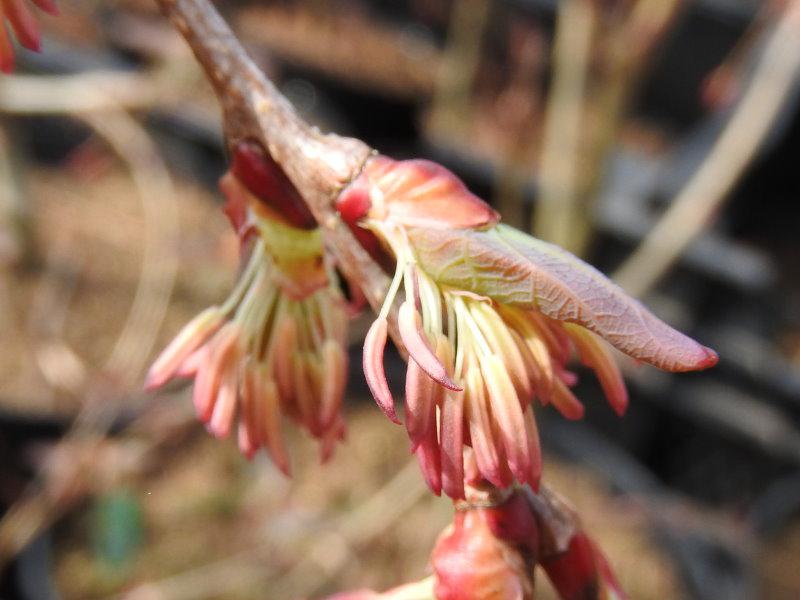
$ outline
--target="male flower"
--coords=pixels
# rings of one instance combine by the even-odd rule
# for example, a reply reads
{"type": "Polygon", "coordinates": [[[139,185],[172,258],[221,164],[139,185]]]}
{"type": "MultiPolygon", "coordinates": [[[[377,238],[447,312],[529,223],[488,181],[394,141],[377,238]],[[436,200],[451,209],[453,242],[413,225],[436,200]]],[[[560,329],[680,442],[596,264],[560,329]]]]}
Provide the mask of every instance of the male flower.
{"type": "Polygon", "coordinates": [[[595,371],[611,406],[621,415],[629,402],[623,379],[603,339],[632,357],[672,372],[708,368],[718,361],[715,353],[666,325],[593,268],[563,250],[499,223],[499,215],[465,188],[464,184],[442,166],[423,160],[397,161],[379,155],[368,162],[362,173],[338,199],[338,210],[364,247],[374,255],[384,252],[395,262],[394,277],[383,306],[365,339],[364,372],[376,401],[391,420],[398,421],[381,362],[387,336],[387,317],[402,287],[405,295],[398,312],[399,331],[409,356],[406,384],[405,424],[427,482],[432,489],[458,499],[464,495],[463,449],[471,445],[481,475],[497,487],[508,487],[514,480],[537,487],[542,467],[533,403],[551,404],[570,420],[582,417],[584,408],[569,389],[577,379],[566,367],[573,354],[595,371]]]}
{"type": "Polygon", "coordinates": [[[206,309],[180,332],[152,365],[145,384],[150,390],[161,386],[174,377],[194,377],[193,399],[197,415],[215,437],[227,437],[238,411],[238,438],[241,451],[250,458],[261,447],[267,449],[275,463],[288,474],[289,466],[281,429],[282,414],[288,416],[321,442],[323,461],[330,455],[335,441],[344,435],[344,423],[340,414],[347,372],[345,301],[332,268],[325,262],[319,229],[313,228],[303,209],[276,211],[276,207],[299,206],[290,183],[263,151],[248,142],[237,147],[232,170],[222,178],[220,186],[227,198],[226,212],[242,241],[243,252],[249,255],[233,292],[223,304],[206,309]]]}

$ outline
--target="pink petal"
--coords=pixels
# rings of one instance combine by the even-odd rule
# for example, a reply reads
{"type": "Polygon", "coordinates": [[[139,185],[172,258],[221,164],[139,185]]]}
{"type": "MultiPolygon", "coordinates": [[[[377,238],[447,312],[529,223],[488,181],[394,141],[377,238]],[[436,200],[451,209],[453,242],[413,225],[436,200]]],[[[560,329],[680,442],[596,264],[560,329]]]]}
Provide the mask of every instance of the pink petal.
{"type": "Polygon", "coordinates": [[[340,415],[337,419],[327,430],[321,439],[320,448],[320,462],[323,464],[327,463],[333,455],[336,442],[341,440],[345,437],[346,431],[346,424],[340,415]]]}
{"type": "Polygon", "coordinates": [[[498,425],[505,453],[511,470],[518,481],[527,481],[530,467],[529,449],[526,441],[526,430],[521,406],[512,382],[498,356],[492,355],[483,360],[480,365],[487,388],[493,414],[498,425]]]}
{"type": "Polygon", "coordinates": [[[237,353],[238,328],[230,322],[218,332],[210,343],[209,355],[203,359],[203,363],[198,371],[193,394],[193,400],[198,417],[202,422],[207,423],[211,417],[218,396],[220,383],[227,369],[231,367],[230,363],[235,361],[237,353]]]}
{"type": "Polygon", "coordinates": [[[406,379],[405,394],[405,424],[412,446],[413,453],[431,428],[436,428],[436,398],[441,388],[422,370],[413,358],[409,357],[406,379]]]}
{"type": "Polygon", "coordinates": [[[462,391],[462,388],[452,381],[445,367],[431,349],[422,330],[422,321],[419,313],[411,302],[407,300],[401,305],[398,315],[398,325],[403,343],[409,354],[429,376],[446,388],[455,391],[462,391]]]}
{"type": "Polygon", "coordinates": [[[542,460],[539,435],[538,430],[533,412],[533,408],[529,405],[525,411],[524,416],[526,432],[526,437],[528,445],[530,458],[530,467],[529,476],[526,480],[536,493],[538,492],[542,471],[542,460]]]}
{"type": "Polygon", "coordinates": [[[488,409],[486,395],[480,373],[473,367],[467,369],[467,380],[465,396],[468,409],[468,419],[471,439],[476,463],[482,476],[494,485],[503,488],[508,486],[510,482],[510,474],[505,464],[501,460],[495,443],[492,420],[488,409]]]}
{"type": "Polygon", "coordinates": [[[258,424],[257,402],[261,400],[255,396],[256,392],[255,371],[251,364],[244,369],[241,387],[241,403],[239,441],[240,450],[249,458],[262,446],[258,424]]]}
{"type": "Polygon", "coordinates": [[[570,387],[574,387],[578,382],[578,375],[572,371],[565,368],[557,365],[556,368],[556,373],[557,377],[565,386],[570,387]]]}
{"type": "Polygon", "coordinates": [[[294,367],[293,358],[297,351],[297,330],[295,320],[288,316],[284,316],[277,325],[276,337],[273,349],[272,363],[279,396],[284,403],[289,404],[295,397],[294,367]]]}
{"type": "Polygon", "coordinates": [[[230,365],[222,377],[217,396],[211,416],[207,426],[208,431],[217,438],[225,438],[229,435],[232,425],[237,402],[238,390],[238,378],[235,365],[230,365]]]}
{"type": "Polygon", "coordinates": [[[444,395],[440,424],[441,474],[442,488],[446,495],[454,499],[464,499],[463,432],[464,417],[463,412],[463,394],[453,392],[449,392],[444,395]]]}
{"type": "Polygon", "coordinates": [[[294,375],[294,385],[301,422],[313,436],[319,438],[322,434],[322,429],[318,420],[318,413],[316,404],[317,392],[319,388],[319,376],[311,361],[314,360],[306,353],[297,352],[293,357],[294,375]]]}
{"type": "Polygon", "coordinates": [[[290,467],[287,453],[285,448],[281,426],[280,401],[276,384],[273,380],[267,378],[267,371],[262,368],[254,379],[256,393],[255,397],[256,415],[258,419],[257,423],[260,441],[266,446],[274,463],[286,476],[290,476],[290,467]]]}
{"type": "Polygon", "coordinates": [[[195,380],[192,399],[197,417],[202,422],[207,422],[210,417],[213,410],[213,404],[216,398],[220,374],[212,368],[212,353],[209,347],[203,347],[199,352],[199,360],[197,376],[195,380]]]}
{"type": "Polygon", "coordinates": [[[552,393],[554,374],[553,362],[547,344],[542,338],[534,322],[530,311],[523,311],[517,308],[500,306],[499,309],[503,318],[515,332],[522,338],[533,360],[538,367],[539,377],[536,381],[536,391],[542,404],[549,404],[552,393]]]}
{"type": "Polygon", "coordinates": [[[533,390],[525,362],[505,323],[496,314],[493,309],[481,304],[471,312],[488,341],[494,353],[500,356],[513,382],[518,395],[526,401],[530,398],[533,390]]]}
{"type": "Polygon", "coordinates": [[[546,387],[545,377],[542,368],[536,361],[527,344],[517,332],[513,330],[508,331],[519,355],[522,359],[524,368],[529,380],[529,388],[526,396],[522,396],[523,390],[517,390],[523,401],[523,406],[527,406],[538,391],[546,387]]]}
{"type": "Polygon", "coordinates": [[[570,358],[570,352],[569,339],[561,328],[561,324],[538,313],[535,310],[528,313],[528,317],[533,324],[540,337],[545,343],[551,356],[557,364],[566,364],[570,358]]]}
{"type": "Polygon", "coordinates": [[[252,439],[251,434],[244,421],[240,421],[238,425],[238,432],[237,441],[240,452],[249,460],[253,458],[258,449],[258,447],[252,439]]]}
{"type": "Polygon", "coordinates": [[[174,373],[173,377],[178,378],[193,378],[196,376],[201,363],[203,347],[195,351],[186,358],[177,368],[174,373]]]}
{"type": "Polygon", "coordinates": [[[440,449],[438,444],[436,427],[430,429],[415,451],[416,456],[426,483],[436,496],[441,495],[442,483],[441,462],[440,449]]]}
{"type": "Polygon", "coordinates": [[[59,10],[57,6],[53,0],[32,0],[35,5],[40,9],[45,12],[55,16],[59,15],[59,10]]]}
{"type": "Polygon", "coordinates": [[[363,369],[368,386],[376,402],[390,420],[395,423],[400,424],[395,411],[392,395],[386,380],[383,364],[383,354],[387,340],[388,324],[385,318],[378,318],[372,324],[365,338],[363,350],[363,369]]]}
{"type": "Polygon", "coordinates": [[[216,331],[224,320],[224,316],[217,307],[212,307],[203,311],[188,323],[159,355],[149,370],[145,380],[145,389],[149,391],[162,386],[175,376],[178,370],[182,368],[182,363],[216,331]]]}
{"type": "Polygon", "coordinates": [[[340,345],[334,341],[329,339],[323,343],[322,352],[323,365],[320,407],[320,421],[323,429],[328,430],[337,418],[341,409],[347,381],[347,369],[348,357],[340,345]]]}
{"type": "Polygon", "coordinates": [[[556,378],[552,398],[552,404],[564,417],[570,420],[578,420],[583,418],[585,410],[583,405],[566,386],[560,379],[556,378]]]}
{"type": "Polygon", "coordinates": [[[5,0],[3,3],[6,17],[10,23],[20,44],[26,48],[35,51],[40,51],[40,36],[38,23],[33,15],[27,7],[24,0],[5,0]]]}
{"type": "Polygon", "coordinates": [[[566,329],[577,349],[583,364],[594,370],[600,382],[608,402],[619,416],[623,416],[628,406],[628,395],[624,380],[617,364],[604,346],[602,341],[589,331],[571,324],[566,324],[566,329]]]}

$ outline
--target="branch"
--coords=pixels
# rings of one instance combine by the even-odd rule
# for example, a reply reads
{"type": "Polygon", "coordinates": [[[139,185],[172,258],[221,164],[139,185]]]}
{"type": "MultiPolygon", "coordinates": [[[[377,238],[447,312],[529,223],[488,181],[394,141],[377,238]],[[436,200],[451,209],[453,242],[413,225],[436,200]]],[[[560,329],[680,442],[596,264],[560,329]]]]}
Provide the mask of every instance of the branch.
{"type": "Polygon", "coordinates": [[[758,153],[797,84],[800,73],[800,0],[794,0],[786,6],[768,38],[748,86],[731,116],[729,121],[710,153],[641,244],[619,268],[612,278],[632,296],[641,296],[651,288],[680,257],[684,250],[703,232],[758,153]]]}
{"type": "MultiPolygon", "coordinates": [[[[382,304],[389,281],[385,274],[356,241],[347,227],[338,217],[334,204],[341,190],[358,175],[373,151],[361,141],[332,134],[324,134],[304,121],[249,57],[228,26],[208,0],[157,0],[162,10],[185,38],[213,86],[222,106],[226,143],[229,149],[244,139],[256,140],[266,148],[298,190],[322,229],[326,243],[342,271],[362,289],[370,305],[377,310],[382,304]]],[[[392,336],[399,345],[400,339],[393,327],[392,336]]]]}

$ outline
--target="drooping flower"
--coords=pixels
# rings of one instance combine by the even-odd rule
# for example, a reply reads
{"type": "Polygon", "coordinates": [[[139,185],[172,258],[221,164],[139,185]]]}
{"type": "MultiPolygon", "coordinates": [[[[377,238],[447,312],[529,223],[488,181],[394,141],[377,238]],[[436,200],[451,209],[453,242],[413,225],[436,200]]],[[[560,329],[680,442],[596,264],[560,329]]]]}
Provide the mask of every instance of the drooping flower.
{"type": "Polygon", "coordinates": [[[294,201],[284,187],[290,184],[258,146],[245,142],[236,149],[232,170],[221,179],[220,186],[227,199],[225,210],[242,243],[243,252],[249,254],[234,290],[223,304],[205,310],[191,321],[159,356],[147,375],[146,388],[156,389],[175,377],[194,377],[193,400],[198,417],[215,437],[227,437],[238,411],[238,438],[241,451],[250,458],[261,447],[266,449],[278,467],[288,474],[289,466],[281,428],[282,415],[286,415],[320,440],[323,460],[329,456],[336,441],[344,435],[344,423],[340,413],[347,373],[345,300],[339,288],[334,270],[325,262],[320,231],[310,227],[303,210],[277,212],[294,201]]]}
{"type": "MultiPolygon", "coordinates": [[[[0,70],[8,74],[14,69],[15,57],[14,50],[9,27],[18,41],[23,47],[35,51],[40,51],[40,35],[38,23],[27,5],[26,0],[0,0],[0,70]]],[[[58,9],[53,0],[31,0],[33,4],[43,11],[53,15],[58,15],[58,9]]]]}
{"type": "Polygon", "coordinates": [[[629,402],[624,382],[604,340],[632,357],[672,372],[708,368],[717,362],[717,355],[664,323],[593,268],[563,250],[499,223],[499,215],[467,189],[461,181],[443,167],[424,160],[396,161],[380,155],[368,161],[360,176],[340,195],[337,204],[340,214],[370,253],[385,252],[395,261],[395,273],[383,307],[364,341],[364,372],[374,397],[389,418],[399,423],[383,370],[382,357],[387,338],[387,317],[402,286],[405,295],[398,312],[399,331],[409,356],[406,384],[405,424],[427,482],[434,492],[461,499],[464,493],[463,448],[471,445],[481,476],[500,488],[517,481],[537,487],[542,467],[533,403],[551,404],[567,418],[579,419],[584,408],[569,389],[577,379],[566,367],[573,353],[595,372],[613,409],[621,415],[629,402]]]}

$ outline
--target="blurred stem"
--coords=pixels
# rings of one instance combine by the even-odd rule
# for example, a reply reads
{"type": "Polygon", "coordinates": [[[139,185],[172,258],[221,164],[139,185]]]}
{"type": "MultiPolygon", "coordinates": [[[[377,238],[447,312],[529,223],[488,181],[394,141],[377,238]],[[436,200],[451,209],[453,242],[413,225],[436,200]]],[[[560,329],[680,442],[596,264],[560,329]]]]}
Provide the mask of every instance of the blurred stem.
{"type": "Polygon", "coordinates": [[[0,266],[7,264],[30,264],[36,261],[36,246],[34,232],[34,224],[32,212],[22,196],[19,177],[15,174],[24,172],[10,151],[11,143],[6,130],[0,129],[0,266]]]}
{"type": "Polygon", "coordinates": [[[679,257],[685,248],[701,233],[753,159],[800,76],[800,1],[793,0],[786,7],[766,43],[750,82],[724,130],[708,156],[647,237],[614,275],[617,282],[632,295],[639,296],[651,288],[679,257]]]}
{"type": "Polygon", "coordinates": [[[589,227],[588,216],[576,205],[581,134],[584,123],[584,98],[590,61],[593,34],[596,26],[596,14],[593,0],[565,0],[559,3],[553,52],[552,78],[545,117],[542,154],[539,172],[539,194],[533,220],[533,231],[536,236],[553,242],[569,250],[578,248],[589,227]]]}
{"type": "MultiPolygon", "coordinates": [[[[623,115],[640,80],[642,71],[654,49],[678,14],[678,10],[683,4],[682,0],[638,0],[620,24],[616,24],[598,40],[601,47],[600,52],[605,55],[606,69],[594,89],[592,110],[594,117],[585,129],[586,143],[580,145],[584,155],[578,163],[582,166],[575,189],[576,198],[574,204],[587,219],[591,214],[593,202],[601,185],[608,157],[617,138],[623,115]]],[[[589,242],[590,226],[577,229],[574,251],[580,255],[584,252],[589,242]]]]}
{"type": "Polygon", "coordinates": [[[592,204],[601,184],[607,158],[616,139],[622,117],[648,58],[682,5],[682,0],[637,0],[626,14],[615,18],[609,26],[602,29],[598,13],[591,18],[591,6],[567,14],[566,7],[559,17],[555,46],[555,72],[545,132],[540,179],[541,192],[534,223],[534,234],[559,243],[579,255],[584,254],[590,240],[592,204]],[[589,92],[588,71],[591,54],[602,56],[601,73],[589,92]],[[576,32],[561,36],[563,22],[583,34],[579,39],[576,32]],[[584,56],[582,64],[577,67],[575,55],[584,56]],[[597,39],[593,51],[592,36],[597,39]],[[583,70],[583,78],[579,78],[579,68],[583,70]]]}
{"type": "Polygon", "coordinates": [[[471,93],[479,65],[483,36],[488,20],[490,5],[489,0],[456,0],[453,5],[449,26],[446,48],[436,82],[431,112],[430,126],[435,136],[466,136],[470,122],[471,108],[471,93]]]}

